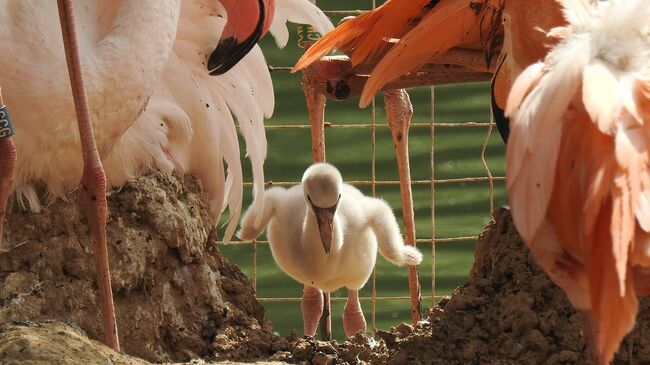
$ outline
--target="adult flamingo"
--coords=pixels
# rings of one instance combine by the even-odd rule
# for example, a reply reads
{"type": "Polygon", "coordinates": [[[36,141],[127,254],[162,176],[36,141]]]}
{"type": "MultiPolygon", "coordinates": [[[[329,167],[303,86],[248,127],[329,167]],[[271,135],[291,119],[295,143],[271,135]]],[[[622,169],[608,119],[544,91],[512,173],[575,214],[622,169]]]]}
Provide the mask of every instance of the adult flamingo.
{"type": "MultiPolygon", "coordinates": [[[[74,10],[80,24],[79,48],[88,86],[87,93],[98,152],[103,157],[109,185],[118,186],[128,179],[155,168],[208,174],[205,170],[212,169],[208,190],[216,220],[223,204],[223,196],[228,195],[228,203],[236,202],[242,188],[232,176],[224,177],[223,158],[227,161],[230,173],[239,169],[239,152],[230,109],[241,123],[254,126],[241,129],[249,145],[254,142],[256,154],[250,153],[256,170],[256,182],[260,184],[265,145],[263,129],[259,128],[265,115],[270,115],[273,107],[272,90],[267,68],[258,49],[249,54],[238,76],[233,70],[231,80],[225,75],[221,84],[214,79],[192,77],[207,73],[204,61],[217,44],[227,16],[238,20],[237,14],[258,7],[257,14],[260,18],[269,13],[262,10],[263,2],[251,0],[221,4],[198,1],[124,1],[87,1],[74,10]],[[210,144],[210,137],[216,137],[221,152],[216,157],[202,154],[201,147],[210,144]],[[211,99],[199,99],[206,95],[212,97],[230,87],[227,94],[212,104],[221,113],[217,116],[198,109],[209,109],[211,99]],[[250,104],[240,107],[236,92],[245,89],[251,94],[244,101],[250,104]],[[184,54],[193,47],[200,52],[184,54]],[[193,87],[182,85],[189,81],[193,87]],[[174,78],[185,75],[182,81],[174,78]]],[[[0,83],[4,85],[7,104],[12,106],[18,156],[14,186],[20,203],[37,212],[40,208],[37,186],[44,185],[50,198],[58,197],[73,189],[82,175],[82,162],[71,156],[79,156],[80,139],[75,131],[75,114],[68,85],[65,58],[56,20],[50,16],[56,11],[53,3],[36,1],[7,1],[2,4],[0,33],[7,41],[0,45],[2,51],[12,55],[0,61],[0,83]]],[[[322,13],[304,0],[302,6],[277,19],[312,22],[324,32],[331,26],[322,13]]],[[[100,164],[95,164],[97,187],[89,196],[105,203],[100,164]]],[[[102,240],[95,231],[104,231],[101,211],[96,218],[89,216],[89,225],[100,228],[93,231],[95,242],[102,240]]],[[[250,47],[247,42],[235,42],[231,49],[238,58],[245,57],[247,52],[234,52],[240,47],[250,47]]],[[[234,24],[235,34],[246,34],[234,24]]],[[[230,57],[224,57],[223,63],[235,63],[230,57]]],[[[257,26],[249,32],[263,34],[257,26]]],[[[265,18],[261,22],[268,29],[269,20],[265,18]]],[[[117,348],[116,334],[110,344],[117,348]]],[[[11,170],[2,179],[11,179],[11,170]]],[[[82,139],[93,139],[87,133],[82,139]]]]}
{"type": "MultiPolygon", "coordinates": [[[[556,284],[563,288],[575,306],[587,312],[593,337],[592,346],[600,363],[609,363],[623,336],[633,327],[637,305],[636,294],[650,294],[646,208],[647,138],[643,127],[648,116],[647,65],[648,33],[644,23],[648,18],[648,1],[621,2],[565,1],[543,1],[533,7],[525,0],[504,0],[503,5],[504,42],[493,85],[493,109],[504,140],[509,135],[507,114],[515,119],[507,153],[507,173],[509,197],[515,222],[538,262],[556,284]],[[505,113],[506,100],[517,75],[519,79],[515,85],[505,113]],[[562,42],[546,57],[550,45],[562,42]],[[547,57],[545,63],[534,63],[547,57]]],[[[440,46],[430,47],[428,42],[406,44],[406,39],[417,40],[438,29],[457,34],[454,28],[426,28],[418,26],[405,36],[379,63],[365,89],[369,96],[396,76],[411,71],[441,50],[440,46]],[[390,68],[395,58],[413,56],[413,60],[401,60],[400,67],[390,68]]],[[[442,19],[452,14],[436,7],[444,5],[446,10],[461,9],[463,1],[441,0],[426,17],[442,19]]],[[[445,35],[444,47],[459,45],[445,35]]],[[[346,40],[345,35],[336,32],[330,33],[346,40]]]]}

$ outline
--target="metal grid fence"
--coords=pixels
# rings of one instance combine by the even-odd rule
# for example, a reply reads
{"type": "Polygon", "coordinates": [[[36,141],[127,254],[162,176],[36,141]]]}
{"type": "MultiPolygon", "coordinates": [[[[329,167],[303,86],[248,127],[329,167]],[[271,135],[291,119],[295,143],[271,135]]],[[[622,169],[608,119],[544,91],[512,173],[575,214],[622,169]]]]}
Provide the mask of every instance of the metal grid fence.
{"type": "MultiPolygon", "coordinates": [[[[485,216],[490,216],[494,208],[494,202],[495,182],[505,180],[504,176],[494,176],[491,171],[486,156],[486,152],[495,124],[491,121],[489,109],[485,112],[486,122],[468,122],[456,123],[436,122],[434,115],[435,106],[434,93],[434,86],[430,86],[431,94],[430,102],[431,110],[430,122],[426,123],[414,123],[410,125],[410,129],[428,129],[430,136],[430,178],[413,180],[411,186],[429,186],[431,193],[431,237],[416,237],[416,244],[427,245],[432,245],[431,256],[431,295],[422,296],[423,300],[430,300],[431,305],[435,305],[436,301],[443,296],[436,295],[436,244],[451,243],[478,239],[478,235],[460,236],[436,237],[435,192],[437,186],[448,184],[477,183],[485,183],[489,192],[489,205],[485,210],[485,216]],[[435,143],[436,131],[441,129],[485,129],[485,133],[480,156],[484,169],[485,175],[477,177],[445,178],[440,179],[436,178],[434,173],[436,164],[435,143]]],[[[380,186],[399,186],[400,182],[396,180],[382,180],[376,178],[376,131],[383,128],[387,129],[389,125],[377,123],[376,101],[369,106],[370,123],[357,123],[337,124],[333,122],[325,122],[326,136],[328,131],[339,129],[356,129],[371,130],[371,176],[369,180],[345,180],[350,185],[371,187],[372,196],[376,196],[376,188],[380,186]]],[[[376,304],[383,301],[404,300],[410,299],[407,285],[404,286],[404,296],[377,296],[376,272],[373,271],[370,281],[371,287],[371,295],[359,297],[361,302],[370,302],[372,307],[370,325],[373,335],[377,332],[376,317],[376,304]]],[[[242,245],[250,247],[252,251],[252,284],[256,293],[258,282],[258,245],[267,245],[268,241],[262,240],[230,242],[229,245],[242,245]]],[[[311,124],[285,124],[281,125],[267,125],[265,130],[300,129],[311,129],[311,124]]],[[[282,302],[300,302],[300,297],[258,297],[257,300],[263,303],[282,302]]],[[[361,14],[368,10],[351,10],[325,10],[327,15],[336,17],[361,14]]],[[[298,184],[300,181],[267,181],[267,188],[271,186],[283,186],[288,187],[298,184]]],[[[273,66],[269,64],[269,69],[272,73],[281,72],[290,72],[292,65],[273,66]]],[[[376,0],[369,0],[371,10],[377,6],[376,0]]],[[[331,301],[345,301],[344,297],[332,297],[331,301]]],[[[253,183],[247,182],[246,186],[250,187],[253,183]]],[[[305,109],[305,121],[308,113],[305,109]]]]}

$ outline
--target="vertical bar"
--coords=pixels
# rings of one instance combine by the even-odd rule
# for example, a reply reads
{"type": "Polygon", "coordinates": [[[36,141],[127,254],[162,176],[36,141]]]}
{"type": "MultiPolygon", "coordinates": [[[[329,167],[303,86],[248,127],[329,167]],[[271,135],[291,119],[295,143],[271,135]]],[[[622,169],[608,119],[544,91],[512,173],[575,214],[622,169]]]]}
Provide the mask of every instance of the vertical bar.
{"type": "MultiPolygon", "coordinates": [[[[311,127],[312,157],[312,162],[322,162],[326,161],[325,143],[325,130],[324,117],[326,102],[326,97],[318,92],[311,84],[305,73],[303,73],[302,80],[302,87],[306,98],[311,127]]],[[[331,323],[331,308],[330,293],[323,292],[323,314],[319,323],[320,331],[320,335],[323,340],[330,340],[332,336],[331,323]]],[[[309,48],[312,43],[306,40],[301,45],[305,50],[309,48]]],[[[314,4],[316,4],[316,0],[308,0],[314,4]]]]}
{"type": "MultiPolygon", "coordinates": [[[[374,97],[371,106],[371,137],[372,151],[371,174],[371,181],[372,197],[376,197],[376,102],[374,97]]],[[[377,303],[376,299],[377,295],[376,288],[376,266],[373,267],[372,278],[371,303],[371,311],[372,333],[373,337],[376,336],[377,328],[376,318],[377,308],[377,303]]],[[[371,0],[371,9],[376,9],[376,0],[371,0]]]]}
{"type": "MultiPolygon", "coordinates": [[[[374,97],[371,104],[371,193],[372,197],[376,197],[376,101],[374,97]]],[[[375,336],[377,331],[376,318],[376,266],[373,267],[372,278],[371,304],[372,330],[373,336],[375,336]]]]}
{"type": "Polygon", "coordinates": [[[331,314],[331,306],[330,293],[326,292],[323,292],[323,314],[319,323],[320,331],[320,336],[322,340],[328,341],[332,339],[331,314]]]}
{"type": "Polygon", "coordinates": [[[253,278],[253,287],[255,296],[257,296],[257,246],[257,241],[253,239],[253,270],[252,274],[253,278]]]}
{"type": "Polygon", "coordinates": [[[490,113],[490,123],[482,147],[481,154],[481,158],[482,162],[487,174],[488,179],[489,195],[490,203],[489,205],[490,209],[489,213],[489,217],[491,217],[494,210],[494,180],[485,156],[492,132],[494,123],[492,113],[490,113]]]}
{"type": "Polygon", "coordinates": [[[432,242],[431,267],[432,287],[432,305],[436,305],[436,235],[435,212],[435,136],[435,86],[430,86],[431,94],[431,103],[430,138],[430,143],[431,149],[430,153],[431,187],[431,204],[432,242]]]}

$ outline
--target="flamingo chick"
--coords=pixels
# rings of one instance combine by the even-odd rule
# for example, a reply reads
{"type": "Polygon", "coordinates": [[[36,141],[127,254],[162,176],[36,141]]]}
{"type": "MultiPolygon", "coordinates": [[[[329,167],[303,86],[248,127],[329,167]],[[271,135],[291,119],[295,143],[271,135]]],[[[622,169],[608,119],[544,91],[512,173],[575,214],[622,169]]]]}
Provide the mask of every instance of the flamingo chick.
{"type": "Polygon", "coordinates": [[[316,163],[309,167],[303,174],[302,183],[289,189],[274,187],[265,192],[263,217],[254,217],[250,208],[244,215],[238,236],[244,240],[256,239],[269,224],[267,233],[272,254],[279,267],[291,277],[305,286],[301,305],[303,317],[304,332],[305,336],[314,336],[323,308],[322,292],[330,292],[345,286],[348,290],[348,298],[343,315],[344,328],[346,336],[353,336],[357,331],[366,331],[366,323],[359,303],[358,292],[368,280],[375,264],[377,248],[386,259],[398,265],[418,265],[422,260],[422,254],[415,248],[404,244],[397,221],[389,205],[383,200],[364,196],[356,187],[343,183],[341,174],[332,164],[316,163]]]}

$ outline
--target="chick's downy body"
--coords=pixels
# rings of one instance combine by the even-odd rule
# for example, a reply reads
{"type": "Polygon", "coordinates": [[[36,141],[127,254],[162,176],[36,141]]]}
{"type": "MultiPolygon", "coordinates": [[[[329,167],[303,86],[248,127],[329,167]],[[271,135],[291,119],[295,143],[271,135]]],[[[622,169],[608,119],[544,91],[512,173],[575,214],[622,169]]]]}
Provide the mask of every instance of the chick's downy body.
{"type": "Polygon", "coordinates": [[[265,191],[263,216],[256,216],[253,210],[247,211],[243,218],[239,237],[245,240],[255,239],[268,224],[268,238],[273,256],[279,267],[291,277],[305,286],[302,302],[305,335],[313,336],[322,310],[321,291],[330,292],[345,286],[348,290],[348,301],[344,313],[344,326],[348,336],[366,328],[359,304],[358,292],[367,282],[374,267],[378,249],[387,260],[399,265],[418,265],[422,259],[422,254],[414,247],[404,244],[397,221],[390,207],[383,200],[364,196],[359,190],[348,184],[344,184],[338,170],[330,164],[317,163],[307,169],[300,184],[288,189],[275,187],[265,191]]]}
{"type": "Polygon", "coordinates": [[[344,287],[356,290],[361,289],[367,281],[375,264],[377,252],[377,239],[369,224],[370,217],[365,212],[386,204],[379,200],[366,197],[357,189],[347,184],[343,186],[341,199],[333,220],[333,234],[330,254],[326,253],[322,245],[315,216],[309,212],[303,196],[302,184],[289,189],[275,188],[268,191],[269,199],[280,201],[285,208],[276,212],[276,216],[269,222],[268,237],[271,242],[271,250],[274,258],[280,268],[297,281],[305,285],[313,286],[328,292],[344,287]]]}

